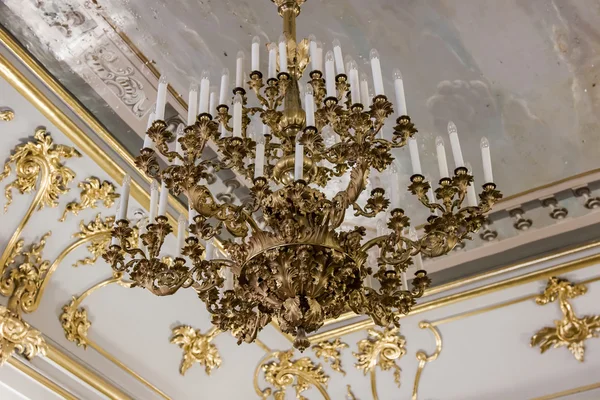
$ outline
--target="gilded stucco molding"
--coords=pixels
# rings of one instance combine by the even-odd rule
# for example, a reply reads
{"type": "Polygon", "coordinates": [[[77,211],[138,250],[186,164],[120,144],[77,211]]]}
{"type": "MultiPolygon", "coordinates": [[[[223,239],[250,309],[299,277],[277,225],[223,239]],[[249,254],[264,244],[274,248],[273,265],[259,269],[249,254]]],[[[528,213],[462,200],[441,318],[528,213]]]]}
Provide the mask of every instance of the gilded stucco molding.
{"type": "Polygon", "coordinates": [[[102,182],[97,178],[91,176],[77,185],[81,189],[79,202],[74,201],[67,204],[62,216],[59,220],[61,222],[65,222],[68,212],[70,212],[77,216],[79,212],[89,208],[94,209],[98,207],[98,203],[102,203],[104,207],[109,208],[113,206],[115,201],[119,196],[119,194],[115,192],[115,186],[110,182],[106,180],[102,182]]]}
{"type": "Polygon", "coordinates": [[[93,265],[100,258],[110,242],[111,231],[114,225],[115,216],[109,216],[103,219],[99,213],[95,218],[95,219],[86,224],[83,220],[80,223],[80,229],[78,233],[73,234],[73,238],[78,239],[78,246],[88,242],[87,249],[90,254],[90,256],[76,261],[73,265],[75,267],[82,265],[93,265]]]}
{"type": "Polygon", "coordinates": [[[352,389],[350,385],[347,385],[347,394],[346,399],[349,400],[359,400],[356,396],[352,390],[352,389]]]}
{"type": "Polygon", "coordinates": [[[325,374],[321,365],[313,362],[310,358],[306,357],[298,359],[293,359],[294,350],[276,351],[269,354],[262,359],[255,370],[254,379],[254,385],[256,393],[262,399],[267,399],[271,397],[276,400],[286,399],[287,388],[293,387],[296,394],[296,399],[303,400],[307,399],[300,394],[312,387],[316,388],[325,400],[332,400],[327,392],[326,387],[329,380],[329,376],[325,374]],[[263,373],[263,379],[272,386],[261,390],[259,384],[259,378],[261,370],[263,373]]]}
{"type": "Polygon", "coordinates": [[[39,290],[41,280],[45,277],[50,266],[50,261],[43,260],[42,252],[46,244],[46,240],[51,233],[45,233],[38,243],[34,243],[26,248],[23,239],[19,241],[8,258],[8,265],[18,264],[9,271],[5,271],[0,280],[0,294],[9,297],[7,307],[0,306],[0,367],[16,352],[22,354],[29,359],[46,353],[47,347],[41,333],[33,328],[22,319],[22,313],[26,310],[35,302],[35,298],[39,290]]]}
{"type": "Polygon", "coordinates": [[[365,375],[369,372],[370,376],[372,394],[374,400],[378,399],[376,376],[376,366],[385,371],[392,369],[394,370],[394,379],[399,388],[401,368],[396,361],[406,354],[406,341],[404,337],[399,334],[399,328],[387,328],[382,331],[375,329],[369,329],[367,338],[358,342],[358,353],[353,353],[357,359],[356,368],[363,371],[365,375]]]}
{"type": "Polygon", "coordinates": [[[170,342],[179,346],[183,352],[183,356],[179,371],[181,375],[185,375],[186,371],[196,363],[204,366],[206,375],[211,375],[213,369],[217,369],[221,366],[222,360],[217,348],[212,342],[215,337],[221,332],[217,329],[213,328],[203,335],[200,330],[195,330],[189,326],[178,326],[172,330],[172,335],[170,342]]]}
{"type": "Polygon", "coordinates": [[[545,305],[549,303],[557,301],[563,315],[563,319],[554,321],[555,326],[542,328],[537,333],[532,336],[530,343],[532,347],[539,346],[542,354],[550,348],[567,347],[578,361],[583,362],[584,360],[585,348],[584,344],[587,339],[600,336],[600,315],[577,317],[569,300],[585,294],[588,288],[583,284],[574,284],[566,279],[551,277],[548,281],[546,288],[543,293],[536,297],[535,301],[539,305],[545,305]]]}
{"type": "Polygon", "coordinates": [[[13,120],[15,115],[13,111],[10,109],[2,108],[4,109],[0,109],[0,121],[11,121],[13,120]]]}
{"type": "Polygon", "coordinates": [[[5,207],[5,213],[13,199],[12,190],[18,190],[21,194],[30,193],[36,190],[36,194],[26,213],[5,248],[0,259],[0,272],[4,271],[9,257],[31,215],[44,207],[56,207],[58,198],[69,190],[68,186],[75,176],[74,172],[62,164],[62,160],[80,156],[79,152],[73,148],[68,146],[55,144],[50,134],[44,128],[36,129],[33,140],[16,147],[0,174],[0,181],[9,177],[14,166],[16,178],[5,186],[5,196],[7,201],[5,207]]]}
{"type": "Polygon", "coordinates": [[[416,354],[416,357],[419,362],[415,378],[413,387],[412,400],[417,400],[418,396],[419,386],[423,371],[427,363],[433,362],[437,359],[440,354],[442,350],[442,339],[439,330],[431,323],[426,321],[422,321],[418,324],[420,329],[428,329],[433,335],[435,339],[435,351],[429,355],[420,349],[416,354]]]}
{"type": "Polygon", "coordinates": [[[312,350],[314,351],[316,356],[324,361],[330,365],[333,370],[340,373],[345,376],[347,374],[342,367],[341,354],[341,350],[349,347],[348,344],[341,342],[340,338],[336,338],[335,340],[329,341],[324,341],[319,343],[312,346],[312,350]]]}

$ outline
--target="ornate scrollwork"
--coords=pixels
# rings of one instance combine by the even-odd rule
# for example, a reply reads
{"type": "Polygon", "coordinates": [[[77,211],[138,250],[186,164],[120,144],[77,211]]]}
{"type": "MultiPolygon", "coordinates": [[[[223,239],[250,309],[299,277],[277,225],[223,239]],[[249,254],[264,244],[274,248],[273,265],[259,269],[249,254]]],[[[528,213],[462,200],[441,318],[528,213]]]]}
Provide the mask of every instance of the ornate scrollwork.
{"type": "Polygon", "coordinates": [[[548,280],[546,288],[543,293],[536,298],[537,305],[544,305],[556,301],[558,301],[563,317],[561,320],[555,320],[555,327],[546,327],[539,330],[536,334],[532,336],[530,344],[532,347],[539,346],[542,354],[551,347],[556,348],[564,346],[570,350],[577,361],[584,362],[585,347],[584,344],[587,339],[600,336],[600,315],[592,316],[577,317],[569,300],[587,293],[587,288],[582,284],[574,284],[565,279],[553,277],[548,280]]]}
{"type": "Polygon", "coordinates": [[[42,178],[39,186],[42,190],[38,192],[39,202],[36,208],[49,207],[56,207],[58,197],[70,190],[66,187],[75,178],[75,173],[61,163],[63,158],[81,157],[80,153],[72,147],[55,144],[45,129],[41,128],[34,133],[35,142],[28,142],[18,146],[5,164],[4,169],[0,176],[0,181],[8,177],[11,172],[11,165],[15,164],[16,179],[5,186],[5,196],[7,200],[5,207],[5,212],[13,201],[12,190],[16,189],[22,194],[29,193],[35,189],[41,172],[42,178]]]}
{"type": "Polygon", "coordinates": [[[15,352],[23,355],[29,359],[39,355],[45,355],[47,350],[47,346],[41,332],[34,329],[20,317],[17,313],[13,312],[6,307],[0,306],[0,368],[15,352]]]}
{"type": "Polygon", "coordinates": [[[87,339],[88,330],[91,326],[91,322],[88,320],[87,311],[85,308],[77,306],[81,303],[78,298],[74,296],[71,301],[71,302],[62,307],[63,312],[60,316],[60,321],[68,341],[75,342],[77,346],[80,346],[86,349],[88,344],[87,339]]]}
{"type": "Polygon", "coordinates": [[[189,326],[180,326],[172,329],[172,336],[170,342],[179,346],[183,352],[183,356],[180,368],[180,374],[185,375],[186,371],[196,363],[204,366],[206,375],[211,375],[213,370],[221,366],[222,360],[217,348],[212,342],[215,337],[220,333],[217,329],[212,329],[206,334],[202,334],[200,330],[195,330],[189,326]]]}
{"type": "Polygon", "coordinates": [[[311,359],[306,357],[295,360],[293,358],[294,351],[290,350],[285,352],[277,351],[272,353],[265,357],[258,366],[254,376],[255,389],[258,395],[263,399],[268,399],[270,395],[277,400],[281,400],[286,398],[287,388],[291,386],[295,391],[297,400],[308,400],[300,394],[313,386],[318,389],[325,399],[329,400],[329,396],[325,388],[328,382],[329,378],[323,370],[321,365],[315,365],[311,359]],[[263,372],[265,381],[273,386],[263,390],[258,387],[258,380],[260,369],[263,372]],[[270,359],[276,359],[273,361],[266,361],[270,359]]]}
{"type": "Polygon", "coordinates": [[[77,185],[81,190],[79,203],[74,201],[67,204],[63,214],[59,221],[63,223],[66,219],[68,211],[77,216],[79,212],[89,208],[96,209],[100,201],[104,207],[109,208],[113,206],[115,199],[119,197],[119,193],[115,193],[115,187],[112,183],[107,181],[102,182],[97,178],[91,177],[80,183],[77,185]]]}
{"type": "Polygon", "coordinates": [[[341,351],[349,346],[345,343],[341,342],[340,338],[336,338],[335,340],[331,341],[324,341],[319,343],[312,346],[312,348],[318,358],[322,358],[326,362],[328,362],[333,370],[342,374],[342,375],[346,375],[346,372],[342,369],[341,355],[341,351]]]}
{"type": "Polygon", "coordinates": [[[397,363],[397,360],[407,353],[405,346],[406,342],[405,338],[399,334],[399,328],[392,328],[381,331],[374,329],[368,329],[369,337],[358,342],[359,353],[353,353],[357,359],[356,368],[363,371],[364,374],[370,373],[372,391],[374,399],[378,399],[376,384],[376,369],[377,365],[383,371],[394,369],[394,380],[400,388],[400,377],[401,369],[397,363]]]}

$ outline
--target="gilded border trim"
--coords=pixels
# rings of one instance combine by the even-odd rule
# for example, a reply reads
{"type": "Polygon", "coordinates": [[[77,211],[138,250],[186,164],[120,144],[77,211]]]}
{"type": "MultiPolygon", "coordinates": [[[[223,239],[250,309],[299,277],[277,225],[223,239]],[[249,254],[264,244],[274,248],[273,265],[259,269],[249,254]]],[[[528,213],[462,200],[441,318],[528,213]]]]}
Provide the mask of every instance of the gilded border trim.
{"type": "Polygon", "coordinates": [[[578,387],[551,394],[535,398],[530,400],[550,400],[559,399],[563,397],[586,392],[591,390],[600,389],[600,381],[595,383],[578,387]]]}
{"type": "Polygon", "coordinates": [[[53,381],[43,375],[21,360],[15,357],[11,357],[8,361],[9,364],[18,370],[59,396],[67,400],[78,400],[78,398],[69,392],[58,385],[53,381]]]}

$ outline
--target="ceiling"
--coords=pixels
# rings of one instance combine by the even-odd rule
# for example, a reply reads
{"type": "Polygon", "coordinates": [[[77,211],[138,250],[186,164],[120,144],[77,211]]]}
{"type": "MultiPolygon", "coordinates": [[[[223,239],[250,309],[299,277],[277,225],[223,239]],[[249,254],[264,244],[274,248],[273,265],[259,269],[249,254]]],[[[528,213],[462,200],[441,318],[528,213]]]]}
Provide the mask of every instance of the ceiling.
{"type": "MultiPolygon", "coordinates": [[[[445,136],[447,120],[453,120],[458,127],[466,159],[473,165],[476,182],[483,183],[479,147],[481,135],[490,138],[496,180],[504,195],[512,195],[593,169],[599,166],[597,151],[600,141],[597,109],[600,99],[600,54],[600,2],[593,0],[460,0],[403,1],[391,0],[372,0],[366,8],[363,0],[307,0],[298,21],[298,37],[314,34],[330,48],[332,39],[340,39],[345,54],[354,55],[364,72],[370,72],[366,62],[370,48],[377,48],[381,54],[387,93],[392,94],[392,68],[399,67],[403,73],[409,113],[417,124],[424,170],[434,181],[438,179],[434,142],[437,135],[445,136]]],[[[143,133],[145,115],[154,97],[149,94],[137,100],[136,118],[133,123],[88,90],[85,82],[75,79],[69,69],[84,75],[79,67],[82,53],[103,43],[103,32],[116,28],[169,79],[177,92],[185,94],[191,81],[199,77],[203,69],[208,69],[215,83],[223,67],[234,69],[235,55],[240,48],[248,52],[253,35],[259,35],[263,43],[279,38],[282,21],[269,0],[203,1],[175,0],[2,0],[6,13],[0,14],[0,21],[21,38],[47,65],[105,125],[115,127],[112,131],[122,142],[143,133]]],[[[402,191],[405,209],[421,223],[427,214],[411,195],[402,191]]],[[[400,186],[408,184],[410,165],[407,152],[399,150],[400,186]]]]}

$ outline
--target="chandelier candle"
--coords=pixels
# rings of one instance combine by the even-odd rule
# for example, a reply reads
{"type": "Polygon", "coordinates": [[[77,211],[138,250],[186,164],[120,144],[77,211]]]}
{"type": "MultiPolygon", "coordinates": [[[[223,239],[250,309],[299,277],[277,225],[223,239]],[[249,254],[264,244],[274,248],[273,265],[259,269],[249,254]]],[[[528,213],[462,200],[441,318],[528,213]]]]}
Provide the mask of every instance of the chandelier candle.
{"type": "Polygon", "coordinates": [[[224,68],[222,73],[220,90],[219,103],[219,104],[224,105],[228,104],[227,103],[227,97],[229,89],[229,70],[228,68],[224,68]]]}
{"type": "Polygon", "coordinates": [[[182,250],[185,245],[185,237],[186,239],[187,224],[186,217],[182,212],[179,216],[178,221],[178,225],[177,248],[177,252],[176,257],[181,257],[182,255],[182,250]]]}
{"type": "Polygon", "coordinates": [[[286,37],[285,35],[281,35],[279,41],[279,59],[280,73],[287,73],[288,71],[288,65],[287,46],[288,42],[286,37]]]}
{"type": "MultiPolygon", "coordinates": [[[[467,191],[467,200],[468,206],[472,207],[476,207],[478,204],[477,195],[475,189],[475,183],[473,182],[468,186],[467,191]]],[[[472,168],[469,162],[465,163],[465,167],[467,168],[469,174],[472,174],[472,168]]]]}
{"type": "Polygon", "coordinates": [[[445,178],[450,177],[448,167],[446,156],[445,148],[443,138],[439,135],[436,139],[436,151],[438,163],[440,178],[441,179],[445,178]]]}
{"type": "Polygon", "coordinates": [[[484,174],[484,180],[486,183],[493,182],[493,177],[491,157],[490,150],[489,142],[486,137],[482,137],[480,143],[483,164],[484,174]]]}
{"type": "Polygon", "coordinates": [[[209,100],[209,112],[212,116],[216,116],[217,114],[217,108],[216,95],[216,91],[214,91],[211,89],[209,100]]]}
{"type": "MultiPolygon", "coordinates": [[[[149,131],[152,124],[156,119],[155,108],[154,106],[153,109],[149,116],[147,124],[146,131],[147,132],[149,131]]],[[[143,148],[148,148],[153,149],[154,144],[148,133],[146,133],[144,139],[143,148]]]]}
{"type": "MultiPolygon", "coordinates": [[[[143,249],[132,243],[134,222],[126,219],[116,221],[112,244],[103,256],[115,272],[126,274],[133,284],[162,297],[182,290],[193,290],[211,315],[216,329],[231,332],[241,342],[253,342],[261,330],[274,320],[283,332],[294,337],[294,347],[303,350],[311,345],[310,335],[349,310],[384,327],[398,326],[400,314],[408,314],[431,283],[419,256],[442,257],[477,232],[494,203],[502,197],[493,181],[484,184],[479,205],[467,207],[467,189],[474,178],[466,168],[458,168],[449,176],[442,139],[437,148],[441,179],[434,189],[422,173],[416,139],[418,131],[406,112],[403,96],[396,96],[394,105],[386,98],[378,51],[370,52],[375,97],[371,98],[366,78],[360,76],[355,62],[349,61],[347,72],[338,40],[326,55],[322,74],[322,47],[314,38],[297,40],[296,21],[306,0],[272,0],[283,20],[283,34],[279,44],[269,44],[268,75],[260,69],[257,40],[251,40],[252,68],[248,81],[244,81],[243,51],[236,60],[236,87],[230,91],[228,73],[222,75],[218,110],[209,105],[210,115],[200,111],[177,136],[182,145],[170,150],[173,135],[164,119],[164,111],[147,129],[154,146],[142,149],[135,165],[150,178],[162,181],[158,216],[145,228],[143,249]],[[222,201],[207,183],[217,179],[217,171],[233,172],[249,183],[249,200],[222,201]],[[405,176],[397,171],[395,154],[410,156],[413,172],[407,189],[430,214],[424,222],[405,214],[400,186],[405,176]],[[168,240],[173,231],[166,216],[168,192],[165,181],[176,195],[188,198],[190,224],[180,223],[177,240],[168,240]],[[160,255],[176,253],[164,244],[177,242],[177,258],[168,266],[160,255]],[[364,219],[378,224],[375,232],[365,226],[346,227],[364,219]],[[386,124],[394,113],[399,113],[389,135],[382,136],[386,124]],[[409,227],[423,223],[423,236],[409,235],[409,227]],[[210,243],[219,239],[222,255],[215,257],[210,243]],[[207,145],[219,153],[215,159],[204,158],[207,145]],[[377,174],[389,176],[389,187],[382,187],[377,174]],[[418,269],[408,283],[406,272],[414,264],[418,269]],[[160,158],[182,160],[164,166],[160,158]],[[303,94],[299,82],[309,82],[303,94]],[[363,218],[350,223],[351,214],[363,218]],[[263,125],[263,134],[251,132],[263,125]],[[395,151],[407,145],[409,152],[395,151]],[[277,66],[277,45],[280,58],[277,66]]],[[[397,87],[398,73],[391,82],[397,87]]]]}
{"type": "Polygon", "coordinates": [[[157,92],[156,111],[156,120],[164,120],[166,104],[166,98],[168,83],[166,75],[162,75],[159,80],[157,92]]]}
{"type": "Polygon", "coordinates": [[[150,186],[150,198],[149,219],[149,223],[154,223],[155,219],[157,215],[157,211],[159,196],[159,189],[158,182],[153,179],[150,186]]]}
{"type": "Polygon", "coordinates": [[[448,124],[447,130],[450,138],[450,142],[454,160],[455,162],[455,168],[464,167],[465,163],[463,157],[459,139],[457,129],[455,124],[451,120],[448,124]]]}
{"type": "Polygon", "coordinates": [[[396,103],[398,117],[399,116],[407,115],[407,111],[405,95],[403,82],[402,75],[399,69],[394,69],[394,82],[396,98],[396,103]]]}
{"type": "Polygon", "coordinates": [[[258,36],[254,36],[252,43],[251,52],[251,67],[252,71],[258,71],[260,68],[260,39],[258,36]]]}
{"type": "Polygon", "coordinates": [[[422,175],[422,172],[419,152],[418,147],[417,139],[413,137],[408,139],[408,143],[411,160],[412,168],[414,176],[417,174],[422,175]]]}
{"type": "Polygon", "coordinates": [[[243,88],[244,84],[243,85],[244,77],[244,52],[240,50],[237,54],[236,65],[236,77],[235,84],[237,88],[243,88]]]}
{"type": "Polygon", "coordinates": [[[120,205],[116,220],[125,220],[127,217],[127,213],[130,191],[131,178],[128,174],[124,176],[120,192],[120,205]]]}
{"type": "Polygon", "coordinates": [[[365,108],[370,106],[371,104],[369,90],[369,86],[368,81],[367,74],[363,72],[360,76],[360,88],[361,102],[365,108]]]}
{"type": "Polygon", "coordinates": [[[196,117],[198,114],[198,110],[199,88],[197,83],[192,83],[189,88],[188,105],[187,126],[194,125],[196,117]]]}
{"type": "Polygon", "coordinates": [[[205,69],[202,74],[200,86],[200,95],[199,110],[199,114],[208,113],[209,111],[209,105],[210,87],[209,72],[205,69]]]}
{"type": "Polygon", "coordinates": [[[383,80],[380,61],[379,52],[375,49],[370,50],[370,58],[373,78],[375,94],[376,96],[385,95],[384,89],[383,80]]]}

